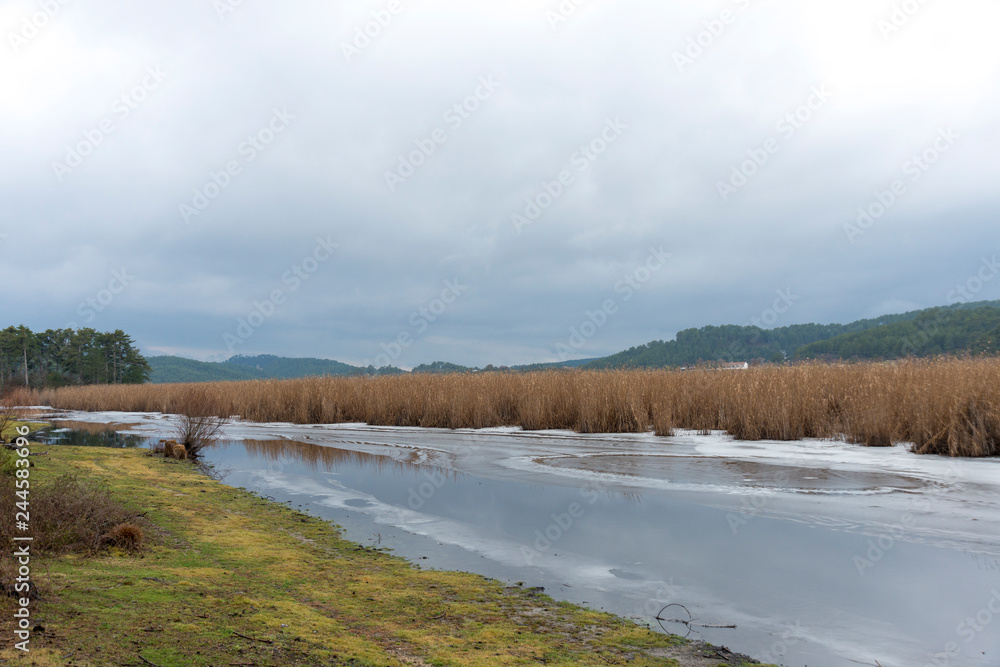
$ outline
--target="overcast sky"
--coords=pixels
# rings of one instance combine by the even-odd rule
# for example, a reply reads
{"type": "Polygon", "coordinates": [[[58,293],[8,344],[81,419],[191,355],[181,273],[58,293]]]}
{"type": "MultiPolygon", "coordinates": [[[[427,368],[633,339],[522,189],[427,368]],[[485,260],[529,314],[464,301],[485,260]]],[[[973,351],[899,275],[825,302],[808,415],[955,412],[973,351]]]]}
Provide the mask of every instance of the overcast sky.
{"type": "Polygon", "coordinates": [[[750,0],[681,3],[646,0],[361,1],[181,0],[140,2],[3,0],[0,11],[0,248],[4,262],[1,320],[39,330],[75,325],[130,332],[145,352],[220,361],[236,353],[327,357],[350,363],[409,367],[441,359],[471,365],[527,363],[604,355],[706,324],[839,322],[961,301],[1000,298],[997,273],[1000,154],[1000,6],[996,1],[750,0]]]}

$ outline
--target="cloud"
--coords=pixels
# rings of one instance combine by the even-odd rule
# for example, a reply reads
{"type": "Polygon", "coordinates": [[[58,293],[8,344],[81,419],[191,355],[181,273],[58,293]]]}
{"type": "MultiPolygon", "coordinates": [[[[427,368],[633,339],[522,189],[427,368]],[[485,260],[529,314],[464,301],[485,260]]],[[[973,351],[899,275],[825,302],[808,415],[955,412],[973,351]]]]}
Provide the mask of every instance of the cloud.
{"type": "Polygon", "coordinates": [[[844,2],[833,5],[740,0],[709,8],[638,1],[613,5],[586,3],[554,22],[558,2],[461,3],[443,0],[389,3],[229,3],[220,13],[212,2],[181,0],[168,6],[67,2],[32,32],[39,3],[15,0],[0,8],[0,107],[3,202],[0,212],[7,320],[40,329],[64,326],[124,268],[136,277],[87,324],[101,329],[124,328],[145,348],[219,359],[228,355],[225,338],[277,289],[286,297],[237,352],[373,360],[404,333],[412,340],[392,361],[405,367],[440,359],[477,365],[555,360],[559,343],[609,297],[655,246],[673,257],[579,349],[581,357],[605,354],[704,324],[745,323],[768,308],[779,289],[802,297],[775,325],[853,320],[884,310],[939,305],[995,248],[1000,50],[990,32],[1000,9],[978,0],[924,6],[912,15],[894,17],[892,3],[844,2]],[[855,241],[844,229],[896,179],[906,179],[906,193],[855,241]],[[960,137],[914,181],[905,167],[949,127],[960,137]],[[309,257],[322,237],[340,247],[294,290],[286,275],[309,257]],[[450,279],[469,286],[432,321],[424,315],[450,279]],[[533,203],[546,205],[520,234],[512,219],[533,203]],[[603,129],[616,119],[627,127],[614,141],[600,141],[603,129]],[[718,184],[742,183],[725,199],[718,184]],[[407,175],[390,188],[386,173],[407,175]],[[573,182],[552,188],[565,171],[573,182]],[[76,167],[60,171],[74,152],[76,167]]]}

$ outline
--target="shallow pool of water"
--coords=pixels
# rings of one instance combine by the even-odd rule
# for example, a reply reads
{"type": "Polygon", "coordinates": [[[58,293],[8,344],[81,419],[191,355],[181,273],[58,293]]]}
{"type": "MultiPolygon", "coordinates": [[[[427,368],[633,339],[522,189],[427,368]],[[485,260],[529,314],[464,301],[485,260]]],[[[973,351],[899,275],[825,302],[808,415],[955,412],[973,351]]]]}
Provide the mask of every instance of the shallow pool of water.
{"type": "Polygon", "coordinates": [[[148,442],[147,438],[140,435],[121,433],[126,427],[121,425],[109,424],[96,425],[69,421],[54,421],[51,425],[31,434],[31,439],[44,444],[87,447],[132,448],[143,446],[148,442]]]}

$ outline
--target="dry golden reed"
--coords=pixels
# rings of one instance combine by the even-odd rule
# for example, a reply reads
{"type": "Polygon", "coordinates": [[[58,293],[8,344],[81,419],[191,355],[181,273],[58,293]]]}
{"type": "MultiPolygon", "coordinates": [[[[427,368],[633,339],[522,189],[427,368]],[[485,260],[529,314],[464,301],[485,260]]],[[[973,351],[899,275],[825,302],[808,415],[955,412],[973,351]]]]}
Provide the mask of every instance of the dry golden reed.
{"type": "Polygon", "coordinates": [[[691,370],[685,371],[555,371],[523,374],[492,373],[280,380],[201,384],[94,386],[40,391],[34,402],[71,410],[183,413],[194,397],[201,408],[219,416],[236,416],[254,422],[340,423],[447,428],[521,427],[527,430],[568,429],[584,433],[646,432],[668,435],[675,429],[722,430],[742,440],[822,438],[844,438],[850,442],[870,446],[912,443],[916,452],[954,456],[995,456],[1000,454],[1000,358],[941,359],[846,365],[810,364],[760,367],[742,371],[691,370]]]}

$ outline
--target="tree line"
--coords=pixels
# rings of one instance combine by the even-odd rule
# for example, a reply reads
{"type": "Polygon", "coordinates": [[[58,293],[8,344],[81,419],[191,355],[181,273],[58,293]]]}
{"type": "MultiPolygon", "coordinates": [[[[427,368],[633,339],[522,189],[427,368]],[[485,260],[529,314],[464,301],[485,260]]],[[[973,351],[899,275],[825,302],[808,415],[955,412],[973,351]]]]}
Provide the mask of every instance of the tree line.
{"type": "Polygon", "coordinates": [[[121,330],[103,333],[90,328],[72,329],[52,329],[37,333],[22,325],[0,330],[0,391],[16,386],[41,387],[99,384],[140,384],[148,381],[151,370],[146,360],[135,346],[131,337],[121,330]]]}

